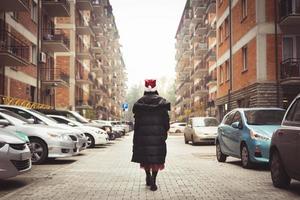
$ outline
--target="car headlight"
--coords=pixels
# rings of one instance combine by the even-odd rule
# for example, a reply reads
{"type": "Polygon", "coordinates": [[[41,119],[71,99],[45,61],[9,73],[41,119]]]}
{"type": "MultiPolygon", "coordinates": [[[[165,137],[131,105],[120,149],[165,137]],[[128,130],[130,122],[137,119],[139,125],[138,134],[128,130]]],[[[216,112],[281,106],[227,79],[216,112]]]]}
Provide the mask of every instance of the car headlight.
{"type": "Polygon", "coordinates": [[[263,140],[267,141],[271,139],[271,138],[258,133],[252,130],[250,132],[250,137],[254,140],[263,140]]]}
{"type": "Polygon", "coordinates": [[[6,143],[4,142],[0,142],[0,149],[6,145],[6,143]]]}

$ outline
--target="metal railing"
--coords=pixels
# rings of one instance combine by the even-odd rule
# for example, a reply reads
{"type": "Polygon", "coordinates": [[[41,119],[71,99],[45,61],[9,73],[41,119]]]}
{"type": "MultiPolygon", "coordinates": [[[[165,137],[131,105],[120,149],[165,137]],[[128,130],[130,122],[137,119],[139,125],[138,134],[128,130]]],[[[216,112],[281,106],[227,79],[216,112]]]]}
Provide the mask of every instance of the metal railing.
{"type": "Polygon", "coordinates": [[[283,61],[282,60],[281,67],[281,79],[286,79],[296,77],[300,78],[300,59],[292,58],[290,58],[283,61]]]}
{"type": "Polygon", "coordinates": [[[69,49],[70,45],[70,41],[66,36],[62,29],[44,29],[43,32],[43,40],[46,41],[53,41],[57,42],[57,41],[61,42],[67,46],[69,49]]]}
{"type": "Polygon", "coordinates": [[[66,7],[65,8],[69,11],[70,11],[70,4],[68,0],[44,0],[42,1],[48,2],[52,2],[64,4],[62,5],[66,7]]]}
{"type": "Polygon", "coordinates": [[[280,8],[280,18],[281,20],[289,16],[294,15],[300,16],[300,0],[281,0],[280,3],[279,10],[280,8]]]}
{"type": "Polygon", "coordinates": [[[23,3],[25,7],[29,10],[30,8],[29,0],[18,0],[23,3]]]}
{"type": "Polygon", "coordinates": [[[69,84],[70,80],[69,81],[70,77],[66,72],[64,72],[60,69],[62,68],[41,68],[41,80],[44,81],[63,81],[68,84],[69,84]]]}
{"type": "Polygon", "coordinates": [[[8,52],[18,57],[26,62],[30,62],[29,57],[29,46],[17,38],[11,33],[5,30],[1,30],[3,31],[0,31],[0,52],[8,52]]]}
{"type": "Polygon", "coordinates": [[[30,100],[23,99],[12,97],[0,95],[0,104],[9,105],[20,106],[33,109],[51,109],[52,107],[48,105],[29,101],[30,100]]]}

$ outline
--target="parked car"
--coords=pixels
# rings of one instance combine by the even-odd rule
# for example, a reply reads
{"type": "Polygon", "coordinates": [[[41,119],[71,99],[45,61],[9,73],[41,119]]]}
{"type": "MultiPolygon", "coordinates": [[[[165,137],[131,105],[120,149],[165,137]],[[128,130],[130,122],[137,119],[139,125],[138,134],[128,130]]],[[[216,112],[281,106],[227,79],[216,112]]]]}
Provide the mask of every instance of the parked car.
{"type": "Polygon", "coordinates": [[[10,111],[6,110],[0,109],[0,130],[8,131],[19,132],[25,133],[28,137],[30,142],[30,146],[32,154],[32,164],[40,164],[44,162],[48,158],[54,159],[55,158],[68,157],[72,156],[77,153],[77,148],[78,144],[72,140],[73,135],[69,135],[70,132],[62,129],[49,126],[41,124],[31,124],[24,118],[10,111]]]}
{"type": "Polygon", "coordinates": [[[123,128],[124,127],[126,133],[130,131],[130,127],[127,123],[126,121],[121,121],[120,124],[123,128]]]}
{"type": "Polygon", "coordinates": [[[5,179],[17,176],[18,175],[27,172],[31,169],[31,153],[29,148],[27,144],[12,133],[10,133],[1,129],[0,130],[0,179],[5,179]]]}
{"type": "Polygon", "coordinates": [[[72,120],[76,121],[85,125],[85,126],[89,126],[93,127],[100,128],[106,131],[110,138],[114,138],[113,132],[112,130],[112,126],[107,125],[102,125],[91,121],[85,118],[75,111],[62,110],[46,109],[35,109],[38,111],[44,114],[49,115],[56,115],[63,116],[72,120]]]}
{"type": "Polygon", "coordinates": [[[174,122],[176,123],[172,123],[170,126],[169,133],[183,133],[185,128],[187,124],[188,123],[182,122],[174,122]]]}
{"type": "Polygon", "coordinates": [[[192,117],[194,118],[190,118],[187,125],[184,129],[184,140],[187,145],[190,140],[193,144],[200,143],[214,143],[215,139],[217,135],[217,127],[219,123],[217,119],[212,117],[192,117]]]}
{"type": "Polygon", "coordinates": [[[121,137],[121,135],[112,125],[110,121],[102,120],[92,120],[93,123],[98,124],[102,127],[108,127],[104,129],[108,130],[109,128],[110,132],[109,136],[110,140],[115,140],[113,139],[121,137]]]}
{"type": "Polygon", "coordinates": [[[112,131],[115,135],[116,138],[120,138],[121,136],[125,135],[125,131],[124,131],[123,127],[118,126],[117,124],[111,121],[101,120],[93,120],[94,123],[99,123],[101,125],[110,125],[112,127],[112,131]]]}
{"type": "Polygon", "coordinates": [[[62,124],[68,125],[77,129],[83,132],[85,132],[84,133],[88,139],[87,140],[87,147],[90,148],[94,147],[96,145],[100,145],[107,144],[108,142],[109,137],[107,133],[103,130],[95,127],[86,126],[78,122],[67,118],[63,116],[51,115],[47,115],[59,123],[62,124]]]}
{"type": "Polygon", "coordinates": [[[110,122],[112,126],[115,130],[119,130],[117,131],[122,135],[120,136],[125,136],[126,132],[126,128],[122,125],[120,121],[110,121],[110,122]]]}
{"type": "Polygon", "coordinates": [[[269,149],[272,135],[279,127],[285,112],[285,110],[278,108],[239,108],[241,109],[236,109],[228,113],[224,118],[218,129],[218,136],[216,140],[216,154],[218,162],[225,162],[227,155],[241,159],[242,166],[245,168],[250,168],[255,163],[269,163],[269,149]]]}
{"type": "Polygon", "coordinates": [[[288,109],[285,115],[280,128],[274,133],[271,141],[270,156],[270,163],[272,182],[275,187],[284,188],[290,186],[291,179],[295,179],[300,181],[300,94],[292,103],[288,109]]]}

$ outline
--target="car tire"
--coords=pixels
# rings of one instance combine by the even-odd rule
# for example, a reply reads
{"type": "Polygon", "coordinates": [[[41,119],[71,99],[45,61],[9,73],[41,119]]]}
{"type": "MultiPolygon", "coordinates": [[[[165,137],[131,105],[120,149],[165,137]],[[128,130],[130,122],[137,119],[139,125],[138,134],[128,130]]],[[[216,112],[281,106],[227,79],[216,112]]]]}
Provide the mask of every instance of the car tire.
{"type": "Polygon", "coordinates": [[[36,138],[31,138],[30,141],[31,147],[32,153],[31,151],[32,157],[32,163],[35,164],[41,164],[45,162],[45,161],[48,157],[48,148],[44,141],[40,139],[36,138]]]}
{"type": "Polygon", "coordinates": [[[179,129],[174,132],[178,134],[179,133],[181,133],[181,129],[180,131],[179,129]]]}
{"type": "Polygon", "coordinates": [[[286,188],[290,185],[291,179],[286,172],[284,168],[284,166],[278,151],[276,150],[271,153],[270,160],[271,175],[272,181],[274,186],[278,188],[286,188]]]}
{"type": "Polygon", "coordinates": [[[217,140],[216,145],[216,155],[218,162],[226,162],[227,156],[228,155],[223,154],[221,148],[220,144],[217,140]]]}
{"type": "Polygon", "coordinates": [[[87,138],[87,148],[94,148],[95,146],[95,140],[93,136],[87,133],[85,134],[87,138]]]}
{"type": "Polygon", "coordinates": [[[116,135],[115,134],[111,134],[110,139],[111,140],[115,140],[116,139],[116,135]]]}
{"type": "Polygon", "coordinates": [[[242,167],[246,169],[250,169],[252,166],[252,162],[251,162],[248,148],[246,144],[243,144],[241,148],[241,152],[240,153],[241,157],[241,161],[242,167]]]}

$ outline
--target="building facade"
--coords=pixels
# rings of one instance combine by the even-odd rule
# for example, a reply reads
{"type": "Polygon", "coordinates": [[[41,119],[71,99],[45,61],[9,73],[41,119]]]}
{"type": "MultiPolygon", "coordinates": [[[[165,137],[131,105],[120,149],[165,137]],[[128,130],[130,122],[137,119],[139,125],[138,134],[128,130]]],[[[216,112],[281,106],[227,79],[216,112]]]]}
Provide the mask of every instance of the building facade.
{"type": "Polygon", "coordinates": [[[120,119],[122,112],[121,105],[124,101],[126,76],[125,67],[120,48],[118,31],[115,22],[111,6],[108,0],[12,0],[8,0],[2,3],[0,10],[1,29],[0,66],[0,86],[1,103],[24,105],[41,105],[55,108],[76,110],[89,118],[120,119]]]}
{"type": "Polygon", "coordinates": [[[182,120],[192,116],[216,116],[220,119],[229,111],[238,107],[278,107],[287,108],[293,99],[300,91],[300,66],[299,57],[300,31],[298,27],[300,23],[300,1],[296,0],[242,0],[192,1],[188,0],[186,4],[176,37],[177,41],[176,45],[177,51],[176,57],[177,87],[176,116],[177,120],[182,120]],[[202,49],[202,53],[197,52],[197,48],[202,49]],[[200,25],[193,26],[193,22],[200,25]]]}

